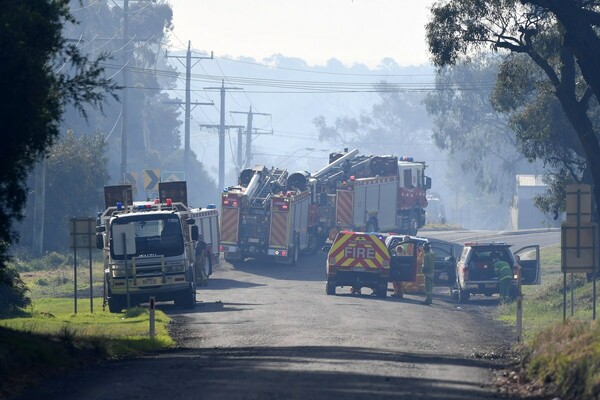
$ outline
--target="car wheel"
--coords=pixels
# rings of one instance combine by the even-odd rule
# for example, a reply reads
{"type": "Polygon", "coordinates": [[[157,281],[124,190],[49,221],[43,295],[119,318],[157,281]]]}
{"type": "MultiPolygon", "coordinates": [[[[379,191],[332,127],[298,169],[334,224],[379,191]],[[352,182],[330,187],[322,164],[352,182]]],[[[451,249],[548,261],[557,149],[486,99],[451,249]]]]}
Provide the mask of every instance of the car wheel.
{"type": "Polygon", "coordinates": [[[326,284],[326,294],[329,295],[335,295],[336,286],[335,282],[329,281],[327,281],[326,284]]]}

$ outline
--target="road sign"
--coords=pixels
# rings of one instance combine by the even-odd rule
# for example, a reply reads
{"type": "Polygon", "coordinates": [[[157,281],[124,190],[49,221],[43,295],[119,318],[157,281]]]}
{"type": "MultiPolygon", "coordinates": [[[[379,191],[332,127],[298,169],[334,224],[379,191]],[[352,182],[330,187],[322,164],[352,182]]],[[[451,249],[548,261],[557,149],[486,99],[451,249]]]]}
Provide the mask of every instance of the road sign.
{"type": "Polygon", "coordinates": [[[185,172],[183,171],[162,171],[161,176],[161,181],[164,182],[185,181],[185,172]]]}
{"type": "Polygon", "coordinates": [[[125,181],[129,184],[135,189],[137,187],[138,177],[138,173],[134,171],[130,172],[126,172],[125,175],[125,181]]]}
{"type": "Polygon", "coordinates": [[[143,179],[144,189],[147,191],[156,191],[158,188],[158,184],[160,181],[160,176],[161,174],[160,169],[148,169],[143,171],[143,179]]]}
{"type": "Polygon", "coordinates": [[[572,225],[568,223],[563,223],[561,227],[561,251],[562,255],[561,260],[562,271],[565,273],[593,273],[598,266],[599,255],[598,240],[598,224],[594,223],[584,223],[576,225],[572,225]]]}
{"type": "Polygon", "coordinates": [[[84,248],[86,249],[95,247],[96,225],[95,217],[77,217],[70,219],[69,228],[69,240],[70,248],[84,248]]]}

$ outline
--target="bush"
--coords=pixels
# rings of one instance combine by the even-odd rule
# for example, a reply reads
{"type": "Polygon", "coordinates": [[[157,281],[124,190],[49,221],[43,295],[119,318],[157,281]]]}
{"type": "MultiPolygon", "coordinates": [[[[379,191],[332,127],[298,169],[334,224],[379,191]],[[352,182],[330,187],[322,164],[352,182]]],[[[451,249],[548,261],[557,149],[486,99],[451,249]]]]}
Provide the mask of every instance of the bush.
{"type": "Polygon", "coordinates": [[[25,284],[16,270],[5,265],[0,265],[0,315],[8,315],[28,306],[31,304],[31,299],[26,296],[27,288],[25,284]]]}

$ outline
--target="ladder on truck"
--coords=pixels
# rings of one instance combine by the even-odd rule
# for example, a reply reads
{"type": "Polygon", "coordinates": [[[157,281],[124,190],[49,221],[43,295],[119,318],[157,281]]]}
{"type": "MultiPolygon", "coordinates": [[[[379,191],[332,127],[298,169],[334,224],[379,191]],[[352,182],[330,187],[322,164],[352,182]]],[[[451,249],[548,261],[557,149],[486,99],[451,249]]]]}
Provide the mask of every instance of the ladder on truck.
{"type": "Polygon", "coordinates": [[[260,189],[258,193],[252,200],[250,206],[252,207],[259,206],[264,208],[271,197],[273,189],[277,183],[280,185],[281,189],[285,189],[285,180],[287,176],[287,171],[279,169],[272,168],[265,182],[260,189]]]}

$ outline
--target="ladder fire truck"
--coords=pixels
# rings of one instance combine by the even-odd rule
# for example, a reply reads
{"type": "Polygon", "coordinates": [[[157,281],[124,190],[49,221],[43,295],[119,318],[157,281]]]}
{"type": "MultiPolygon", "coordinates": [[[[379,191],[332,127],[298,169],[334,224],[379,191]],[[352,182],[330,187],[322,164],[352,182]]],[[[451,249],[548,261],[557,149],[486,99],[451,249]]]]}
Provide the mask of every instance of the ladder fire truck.
{"type": "Polygon", "coordinates": [[[196,287],[205,283],[219,259],[219,238],[218,211],[214,205],[206,208],[190,208],[187,204],[187,194],[185,182],[159,182],[159,198],[153,201],[133,202],[131,185],[105,186],[105,197],[106,209],[97,219],[97,248],[103,249],[106,285],[105,299],[108,303],[110,312],[120,312],[123,308],[147,302],[152,295],[156,301],[174,300],[176,305],[186,308],[193,308],[195,304],[196,287]],[[197,248],[199,240],[202,246],[197,248]]]}
{"type": "Polygon", "coordinates": [[[431,188],[431,178],[425,176],[426,163],[416,162],[412,157],[382,156],[360,156],[357,149],[350,151],[346,149],[341,153],[331,153],[328,166],[313,174],[309,181],[316,195],[315,200],[318,210],[319,233],[336,226],[357,231],[376,232],[394,232],[414,235],[425,224],[426,190],[431,188]]]}
{"type": "Polygon", "coordinates": [[[302,172],[289,175],[286,170],[275,168],[268,169],[262,165],[241,171],[237,185],[226,188],[222,194],[221,203],[221,246],[225,260],[234,264],[243,262],[247,258],[266,260],[295,265],[301,252],[317,249],[315,230],[315,208],[311,204],[311,193],[307,183],[307,174],[302,172]]]}

